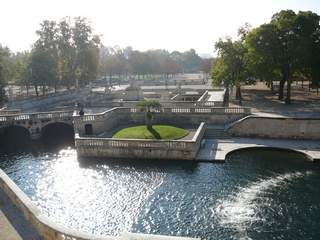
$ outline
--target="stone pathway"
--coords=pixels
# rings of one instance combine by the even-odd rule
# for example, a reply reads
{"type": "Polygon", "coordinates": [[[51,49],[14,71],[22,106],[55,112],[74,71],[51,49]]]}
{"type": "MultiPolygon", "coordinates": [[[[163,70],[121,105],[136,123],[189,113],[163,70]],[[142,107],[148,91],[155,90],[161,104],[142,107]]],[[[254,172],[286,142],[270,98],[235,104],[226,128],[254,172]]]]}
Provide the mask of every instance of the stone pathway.
{"type": "Polygon", "coordinates": [[[43,239],[39,235],[34,227],[29,223],[15,206],[11,202],[7,195],[0,189],[0,240],[38,240],[43,239]]]}
{"type": "Polygon", "coordinates": [[[310,157],[314,160],[320,160],[320,141],[298,140],[290,140],[270,139],[248,138],[233,138],[231,139],[206,139],[204,146],[200,150],[196,159],[200,161],[224,162],[227,154],[235,150],[244,148],[257,147],[265,147],[285,149],[289,149],[307,154],[310,157]]]}

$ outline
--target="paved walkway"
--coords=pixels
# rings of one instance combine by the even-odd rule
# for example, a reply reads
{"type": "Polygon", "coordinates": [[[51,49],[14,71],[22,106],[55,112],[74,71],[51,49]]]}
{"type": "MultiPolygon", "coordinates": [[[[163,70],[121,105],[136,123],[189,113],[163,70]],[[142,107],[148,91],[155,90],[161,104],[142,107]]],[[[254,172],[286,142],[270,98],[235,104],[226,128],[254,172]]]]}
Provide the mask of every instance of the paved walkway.
{"type": "Polygon", "coordinates": [[[0,240],[39,240],[42,238],[38,234],[34,227],[29,223],[15,206],[11,202],[7,195],[0,189],[0,240]]]}
{"type": "Polygon", "coordinates": [[[285,149],[290,149],[304,153],[311,157],[314,160],[320,160],[320,141],[296,140],[285,140],[250,138],[234,138],[230,139],[206,139],[204,146],[200,150],[197,157],[197,161],[212,161],[221,162],[225,161],[227,154],[235,150],[244,148],[255,147],[267,147],[285,149]]]}
{"type": "Polygon", "coordinates": [[[253,115],[263,117],[273,117],[280,118],[278,117],[285,118],[289,118],[287,117],[294,118],[313,118],[320,119],[320,112],[288,112],[276,113],[260,112],[256,112],[252,111],[253,115]]]}

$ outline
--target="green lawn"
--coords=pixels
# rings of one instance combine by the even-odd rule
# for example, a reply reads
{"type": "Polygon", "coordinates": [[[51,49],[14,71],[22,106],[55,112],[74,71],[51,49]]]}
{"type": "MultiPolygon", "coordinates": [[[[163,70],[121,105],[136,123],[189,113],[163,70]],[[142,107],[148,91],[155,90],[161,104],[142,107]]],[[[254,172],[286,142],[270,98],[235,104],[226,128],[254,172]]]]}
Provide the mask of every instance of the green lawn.
{"type": "Polygon", "coordinates": [[[113,138],[138,139],[159,139],[170,140],[179,139],[184,137],[189,134],[189,131],[184,129],[166,125],[153,125],[153,127],[154,131],[149,131],[146,126],[139,126],[122,129],[113,135],[113,138]]]}

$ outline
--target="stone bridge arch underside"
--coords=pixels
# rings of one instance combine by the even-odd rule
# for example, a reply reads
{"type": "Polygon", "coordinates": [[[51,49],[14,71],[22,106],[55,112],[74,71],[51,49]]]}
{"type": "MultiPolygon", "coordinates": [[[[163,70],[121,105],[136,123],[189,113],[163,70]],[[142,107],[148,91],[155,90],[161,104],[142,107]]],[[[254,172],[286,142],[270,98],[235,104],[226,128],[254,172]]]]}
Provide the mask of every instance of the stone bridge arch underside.
{"type": "Polygon", "coordinates": [[[255,154],[259,157],[263,158],[267,152],[267,154],[270,154],[277,153],[277,155],[274,155],[274,158],[278,158],[280,160],[283,158],[293,157],[292,161],[293,160],[299,159],[300,160],[308,160],[313,161],[314,159],[307,153],[302,150],[299,150],[291,148],[280,147],[272,146],[273,147],[267,146],[252,146],[248,147],[239,147],[235,149],[231,150],[225,155],[225,159],[227,160],[231,160],[233,155],[240,153],[250,153],[255,154]]]}
{"type": "Polygon", "coordinates": [[[56,122],[49,123],[41,127],[41,129],[39,139],[43,140],[46,143],[55,143],[61,141],[70,143],[74,141],[74,129],[73,125],[67,122],[64,122],[58,121],[56,122]]]}
{"type": "Polygon", "coordinates": [[[62,139],[66,136],[73,141],[74,137],[74,132],[72,112],[50,112],[48,113],[44,113],[24,114],[4,116],[0,116],[0,142],[5,142],[9,140],[15,141],[19,142],[21,140],[26,141],[43,139],[49,136],[53,137],[53,140],[58,140],[62,139]]]}
{"type": "Polygon", "coordinates": [[[36,141],[36,142],[40,141],[43,146],[51,146],[55,147],[60,146],[74,146],[74,132],[73,125],[68,122],[50,122],[46,124],[41,126],[36,126],[33,128],[29,128],[23,125],[9,125],[0,127],[0,145],[5,148],[10,147],[19,147],[26,146],[24,147],[30,146],[30,143],[36,141]]]}

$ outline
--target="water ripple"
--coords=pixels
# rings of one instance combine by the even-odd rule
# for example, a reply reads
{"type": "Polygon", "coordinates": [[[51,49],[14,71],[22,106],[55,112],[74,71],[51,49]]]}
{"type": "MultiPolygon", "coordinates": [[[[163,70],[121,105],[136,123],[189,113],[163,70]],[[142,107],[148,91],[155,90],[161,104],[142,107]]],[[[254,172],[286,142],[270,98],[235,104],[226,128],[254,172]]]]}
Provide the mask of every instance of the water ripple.
{"type": "MultiPolygon", "coordinates": [[[[297,179],[302,178],[313,173],[310,171],[305,172],[296,172],[283,174],[272,177],[266,179],[262,179],[253,183],[248,186],[244,187],[239,187],[235,193],[231,194],[225,199],[218,199],[216,207],[211,211],[219,216],[220,224],[226,227],[234,229],[238,232],[237,238],[244,239],[252,239],[247,235],[247,231],[252,225],[252,224],[258,221],[264,222],[266,220],[259,214],[259,210],[262,209],[262,205],[269,205],[268,197],[262,195],[267,193],[271,190],[280,186],[285,186],[293,181],[297,179]]],[[[273,209],[277,206],[273,206],[273,209]]]]}

